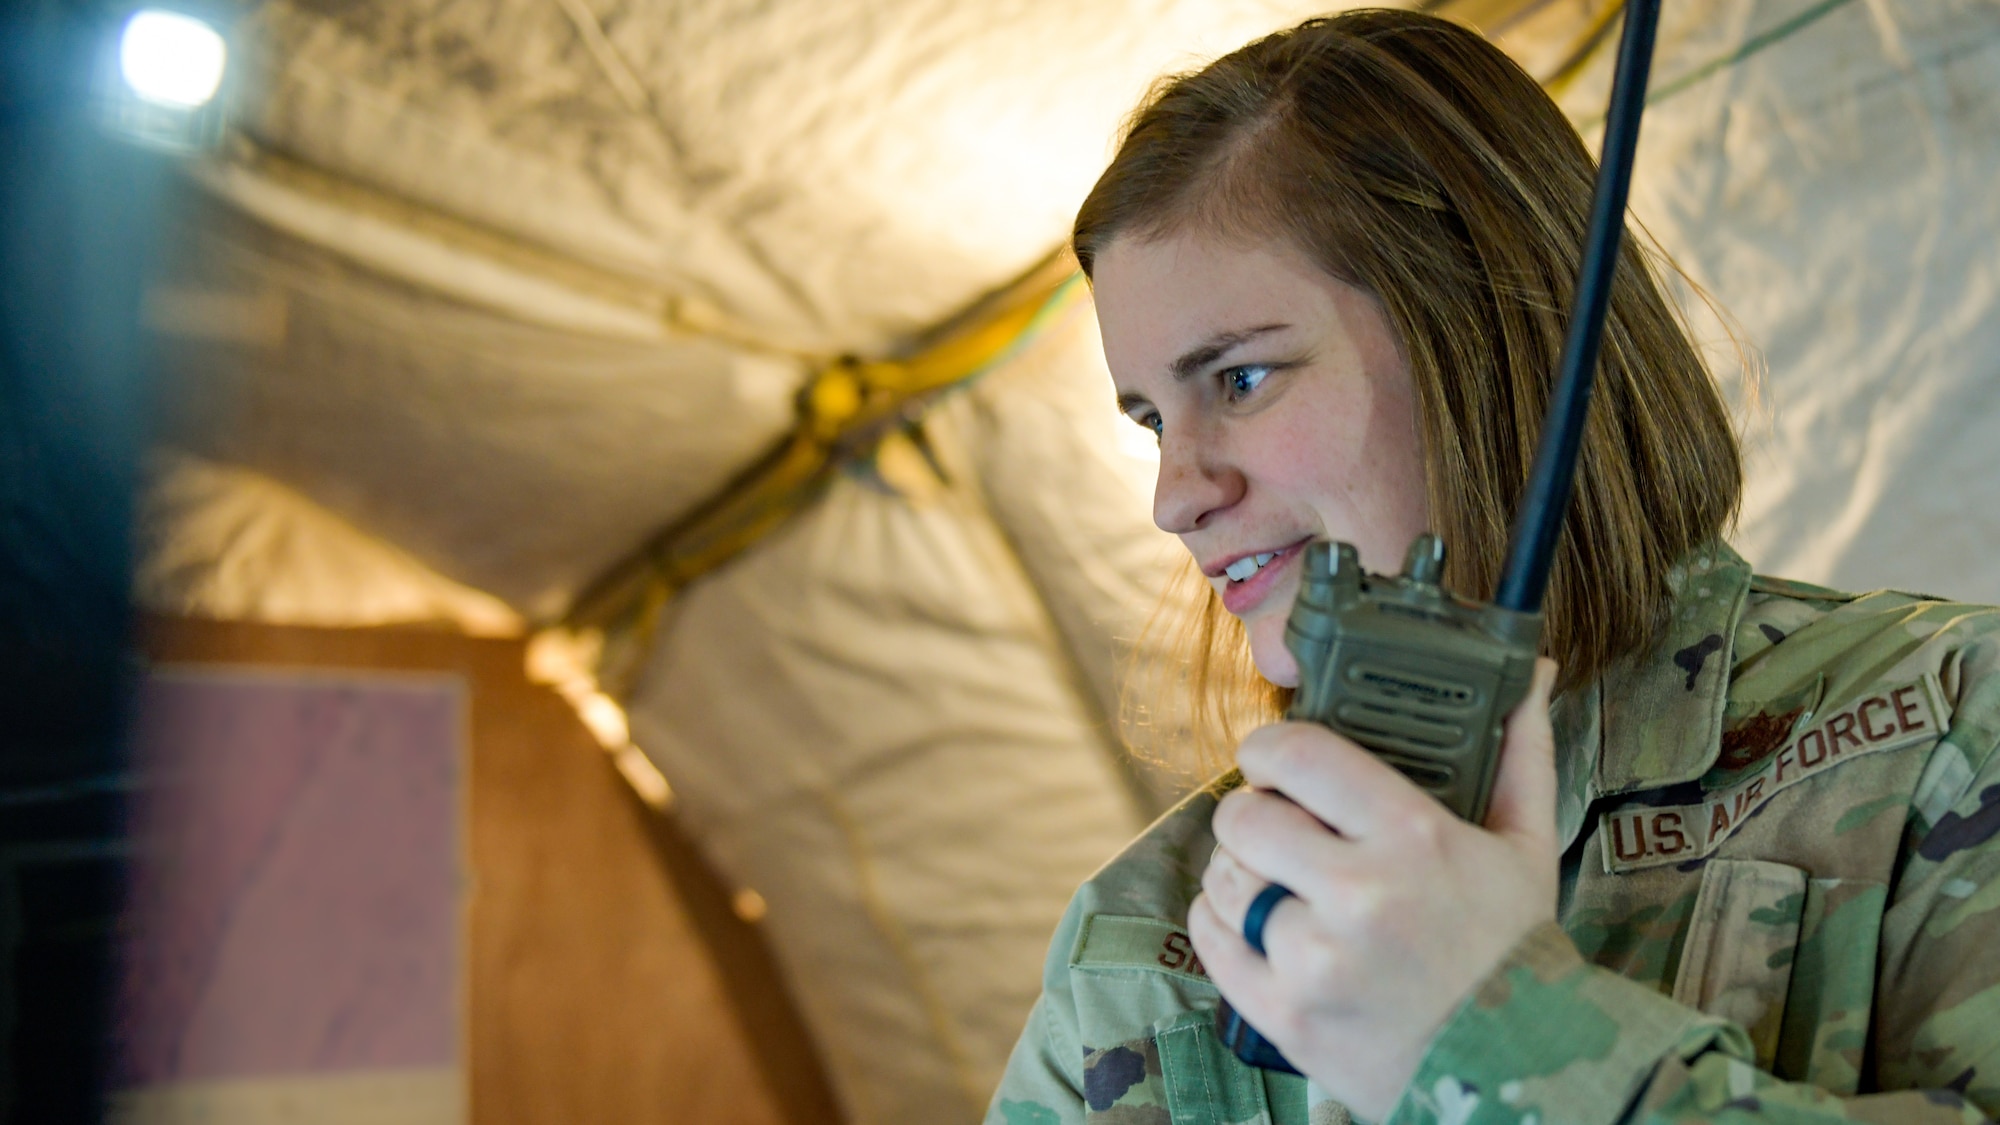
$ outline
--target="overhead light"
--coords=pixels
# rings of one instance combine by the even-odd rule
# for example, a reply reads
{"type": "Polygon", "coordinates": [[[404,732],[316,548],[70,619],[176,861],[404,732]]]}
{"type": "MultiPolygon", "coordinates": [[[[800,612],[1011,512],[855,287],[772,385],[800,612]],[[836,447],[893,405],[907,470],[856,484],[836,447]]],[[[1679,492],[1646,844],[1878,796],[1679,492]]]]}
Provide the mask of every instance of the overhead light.
{"type": "Polygon", "coordinates": [[[124,25],[119,46],[120,73],[125,82],[139,98],[166,106],[194,109],[210,103],[220,87],[227,62],[227,46],[221,34],[207,22],[179,12],[147,8],[132,15],[124,25]]]}
{"type": "Polygon", "coordinates": [[[97,96],[99,119],[115,133],[148,146],[184,153],[213,148],[224,135],[229,83],[229,46],[219,22],[204,18],[200,0],[174,7],[147,7],[134,11],[118,25],[115,42],[106,44],[99,70],[97,96]]]}

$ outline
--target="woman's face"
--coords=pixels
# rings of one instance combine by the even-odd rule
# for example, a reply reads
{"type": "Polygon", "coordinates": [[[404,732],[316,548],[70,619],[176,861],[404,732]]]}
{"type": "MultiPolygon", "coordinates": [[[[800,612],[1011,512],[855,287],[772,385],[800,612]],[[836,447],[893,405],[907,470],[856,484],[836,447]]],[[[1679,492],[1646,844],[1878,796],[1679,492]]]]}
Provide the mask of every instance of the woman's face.
{"type": "Polygon", "coordinates": [[[1160,466],[1154,502],[1155,523],[1179,537],[1232,613],[1246,625],[1259,672],[1280,686],[1297,686],[1297,668],[1282,635],[1297,588],[1302,549],[1315,538],[1353,542],[1368,570],[1396,570],[1411,540],[1429,524],[1423,465],[1411,379],[1385,314],[1372,295],[1330,276],[1286,242],[1250,244],[1202,234],[1175,234],[1154,238],[1117,237],[1097,255],[1092,277],[1107,360],[1125,413],[1160,436],[1160,466]]]}

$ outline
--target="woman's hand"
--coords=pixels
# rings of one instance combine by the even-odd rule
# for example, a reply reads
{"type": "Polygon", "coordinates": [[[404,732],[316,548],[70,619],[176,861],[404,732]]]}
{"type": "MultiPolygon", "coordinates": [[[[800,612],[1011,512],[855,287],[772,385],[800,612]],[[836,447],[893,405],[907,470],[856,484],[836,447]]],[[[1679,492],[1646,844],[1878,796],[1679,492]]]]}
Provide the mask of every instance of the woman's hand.
{"type": "Polygon", "coordinates": [[[1495,790],[1483,829],[1465,823],[1366,750],[1317,724],[1284,723],[1263,727],[1244,740],[1237,759],[1248,784],[1223,798],[1212,821],[1219,845],[1190,914],[1189,932],[1208,973],[1239,1013],[1330,1094],[1364,1117],[1380,1121],[1391,1112],[1434,1035],[1463,999],[1530,929],[1554,916],[1558,882],[1553,745],[1548,709],[1555,664],[1542,659],[1527,697],[1508,718],[1495,790]],[[1272,911],[1264,931],[1268,960],[1249,949],[1240,932],[1250,901],[1272,881],[1296,892],[1272,911]]]}

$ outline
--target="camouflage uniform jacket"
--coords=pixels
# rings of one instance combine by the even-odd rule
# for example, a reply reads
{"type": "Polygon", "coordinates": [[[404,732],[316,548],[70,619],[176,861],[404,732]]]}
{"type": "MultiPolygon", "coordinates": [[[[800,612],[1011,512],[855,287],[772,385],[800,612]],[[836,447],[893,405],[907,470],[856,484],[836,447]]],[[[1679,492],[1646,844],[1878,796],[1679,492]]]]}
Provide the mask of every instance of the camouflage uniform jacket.
{"type": "MultiPolygon", "coordinates": [[[[1887,592],[1858,596],[1753,576],[1740,558],[1720,545],[1675,568],[1676,613],[1662,646],[1557,702],[1559,829],[1565,848],[1558,921],[1528,935],[1444,1024],[1390,1118],[1391,1125],[1864,1121],[1927,1125],[2000,1115],[2000,696],[2000,612],[1887,592]]],[[[987,1125],[1347,1122],[1348,1113],[1307,1080],[1248,1069],[1220,1047],[1211,1025],[1216,993],[1186,938],[1184,917],[1211,849],[1212,789],[1169,813],[1079,889],[1053,939],[1041,995],[989,1111],[987,1125]]]]}

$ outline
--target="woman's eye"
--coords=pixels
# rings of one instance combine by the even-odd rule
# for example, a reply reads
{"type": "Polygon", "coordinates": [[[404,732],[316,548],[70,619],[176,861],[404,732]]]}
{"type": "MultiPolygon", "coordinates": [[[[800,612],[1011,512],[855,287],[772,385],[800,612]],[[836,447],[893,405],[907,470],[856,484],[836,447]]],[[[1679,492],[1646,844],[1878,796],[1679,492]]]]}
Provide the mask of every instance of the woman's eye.
{"type": "Polygon", "coordinates": [[[1255,392],[1262,383],[1267,379],[1274,369],[1264,365],[1245,365],[1228,369],[1221,374],[1229,398],[1233,401],[1246,397],[1255,392]]]}
{"type": "Polygon", "coordinates": [[[1141,401],[1132,403],[1123,407],[1122,411],[1127,419],[1136,425],[1150,431],[1156,439],[1160,438],[1165,427],[1159,411],[1150,404],[1141,401]]]}

